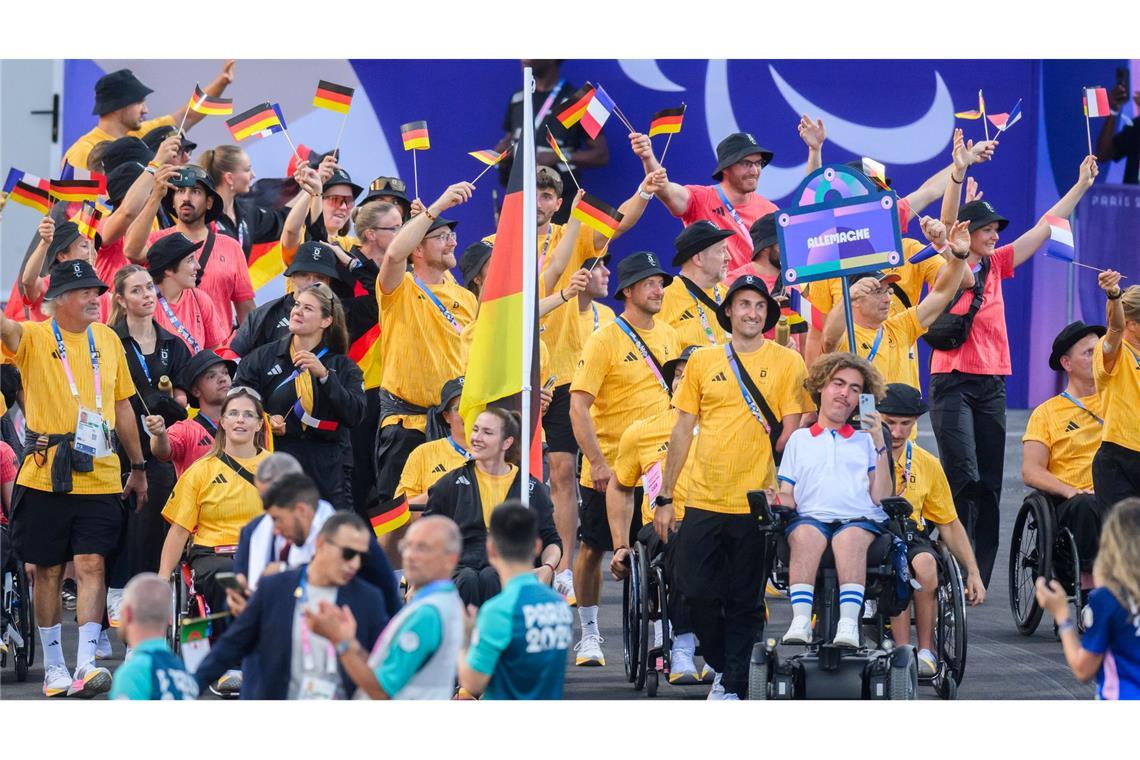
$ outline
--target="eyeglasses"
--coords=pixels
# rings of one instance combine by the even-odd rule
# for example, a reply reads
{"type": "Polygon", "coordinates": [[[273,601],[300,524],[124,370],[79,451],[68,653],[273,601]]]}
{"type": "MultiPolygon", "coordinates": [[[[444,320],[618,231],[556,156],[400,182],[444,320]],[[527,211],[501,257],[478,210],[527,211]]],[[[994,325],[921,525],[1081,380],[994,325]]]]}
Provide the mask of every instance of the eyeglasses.
{"type": "Polygon", "coordinates": [[[342,207],[351,208],[354,204],[354,199],[350,196],[326,195],[322,197],[324,201],[335,207],[342,207]]]}
{"type": "Polygon", "coordinates": [[[358,557],[364,558],[362,557],[368,553],[367,551],[361,551],[339,545],[331,541],[327,541],[328,544],[340,550],[343,561],[349,562],[358,557]]]}
{"type": "Polygon", "coordinates": [[[232,386],[227,392],[226,397],[227,399],[241,395],[247,395],[261,402],[262,398],[259,392],[246,386],[232,386]]]}
{"type": "Polygon", "coordinates": [[[244,410],[231,409],[226,412],[224,416],[228,419],[235,420],[241,419],[254,421],[259,419],[259,415],[255,412],[244,410]]]}
{"type": "Polygon", "coordinates": [[[402,193],[406,191],[406,183],[398,178],[388,178],[382,177],[374,180],[371,184],[369,190],[373,192],[383,191],[389,189],[402,193]]]}
{"type": "Polygon", "coordinates": [[[736,163],[743,168],[748,169],[754,169],[760,170],[765,166],[767,162],[763,160],[754,161],[752,160],[744,159],[736,163]]]}
{"type": "Polygon", "coordinates": [[[440,240],[444,242],[453,242],[457,240],[457,235],[452,230],[434,235],[426,236],[424,240],[440,240]]]}
{"type": "Polygon", "coordinates": [[[375,226],[367,229],[389,232],[397,232],[401,229],[403,225],[401,223],[400,225],[390,226],[375,226]]]}

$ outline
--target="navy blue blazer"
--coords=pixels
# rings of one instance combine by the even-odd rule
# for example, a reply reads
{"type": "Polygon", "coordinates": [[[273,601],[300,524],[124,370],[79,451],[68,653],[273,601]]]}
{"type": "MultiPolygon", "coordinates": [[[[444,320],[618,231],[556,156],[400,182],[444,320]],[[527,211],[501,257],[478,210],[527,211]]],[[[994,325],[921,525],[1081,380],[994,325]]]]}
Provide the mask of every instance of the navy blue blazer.
{"type": "MultiPolygon", "coordinates": [[[[251,682],[243,678],[243,698],[258,699],[287,699],[291,667],[293,615],[296,599],[294,593],[299,583],[302,567],[263,578],[242,614],[237,617],[215,643],[195,674],[201,694],[228,670],[239,666],[244,658],[255,653],[256,677],[251,682]]],[[[357,621],[356,638],[365,650],[370,650],[389,620],[383,595],[372,585],[364,582],[357,577],[337,591],[336,603],[341,606],[348,605],[357,621]]],[[[354,684],[342,667],[338,666],[346,696],[351,697],[355,690],[354,684]]]]}

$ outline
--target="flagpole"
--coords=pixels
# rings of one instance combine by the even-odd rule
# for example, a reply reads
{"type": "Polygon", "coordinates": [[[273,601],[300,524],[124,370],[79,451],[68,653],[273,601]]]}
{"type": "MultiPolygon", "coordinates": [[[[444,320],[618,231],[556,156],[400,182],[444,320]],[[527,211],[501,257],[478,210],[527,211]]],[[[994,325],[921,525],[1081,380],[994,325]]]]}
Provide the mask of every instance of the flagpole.
{"type": "MultiPolygon", "coordinates": [[[[668,135],[666,144],[661,157],[658,162],[660,167],[663,167],[665,158],[671,143],[671,140],[674,133],[670,132],[668,135]]],[[[682,119],[687,106],[683,101],[682,103],[682,119]]]]}
{"type": "MultiPolygon", "coordinates": [[[[534,267],[522,267],[522,335],[520,413],[520,481],[523,485],[520,494],[523,505],[529,508],[530,498],[529,480],[532,430],[531,425],[532,392],[531,378],[535,324],[537,272],[534,267]]],[[[524,162],[523,172],[522,249],[528,255],[537,249],[537,231],[533,221],[537,214],[533,103],[532,94],[535,88],[532,68],[526,67],[523,71],[523,92],[527,94],[523,99],[524,112],[523,116],[522,155],[524,162]]]]}
{"type": "Polygon", "coordinates": [[[498,164],[497,160],[495,164],[488,164],[471,182],[472,185],[476,184],[481,177],[488,171],[492,168],[498,164]]]}
{"type": "Polygon", "coordinates": [[[986,141],[989,142],[988,121],[986,114],[984,100],[981,89],[979,92],[979,96],[981,108],[981,116],[983,123],[986,141]]]}
{"type": "MultiPolygon", "coordinates": [[[[1110,270],[1100,268],[1074,261],[1067,261],[1071,265],[1099,272],[1105,272],[1110,270]]],[[[1045,255],[1051,258],[1056,258],[1064,261],[1066,260],[1055,256],[1050,256],[1047,251],[1045,255]]],[[[1121,279],[1127,279],[1127,277],[1121,274],[1121,279]]]]}
{"type": "MultiPolygon", "coordinates": [[[[184,114],[181,123],[180,123],[176,133],[181,135],[183,127],[190,111],[193,110],[192,105],[194,101],[192,97],[184,112],[184,114]]],[[[196,105],[200,108],[207,95],[204,90],[202,96],[196,105]]]]}
{"type": "Polygon", "coordinates": [[[419,197],[418,186],[418,169],[416,157],[418,150],[413,148],[413,158],[414,180],[415,196],[418,200],[419,197]]]}
{"type": "Polygon", "coordinates": [[[333,153],[338,156],[339,146],[347,123],[348,115],[347,110],[342,120],[342,124],[338,133],[333,153]]]}
{"type": "Polygon", "coordinates": [[[588,274],[592,274],[593,269],[594,269],[599,261],[601,261],[605,254],[605,252],[612,239],[613,238],[608,238],[605,244],[603,247],[596,255],[593,262],[587,271],[588,274]]]}
{"type": "Polygon", "coordinates": [[[1088,115],[1087,104],[1086,102],[1085,108],[1086,132],[1088,143],[1088,155],[1092,155],[1093,153],[1091,141],[1091,132],[1090,119],[1088,115]]]}
{"type": "Polygon", "coordinates": [[[287,128],[281,130],[285,135],[288,142],[297,160],[298,164],[304,163],[298,152],[296,147],[291,139],[287,128]]]}

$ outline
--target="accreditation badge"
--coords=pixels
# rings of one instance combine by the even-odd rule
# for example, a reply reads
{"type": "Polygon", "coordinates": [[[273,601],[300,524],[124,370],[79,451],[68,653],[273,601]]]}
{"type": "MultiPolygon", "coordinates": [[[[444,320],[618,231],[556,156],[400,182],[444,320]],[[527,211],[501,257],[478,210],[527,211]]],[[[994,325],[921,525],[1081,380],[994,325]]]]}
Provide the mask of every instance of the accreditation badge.
{"type": "Polygon", "coordinates": [[[104,457],[114,453],[111,444],[109,427],[101,414],[95,411],[80,406],[76,423],[74,448],[78,451],[85,453],[96,458],[104,457]]]}

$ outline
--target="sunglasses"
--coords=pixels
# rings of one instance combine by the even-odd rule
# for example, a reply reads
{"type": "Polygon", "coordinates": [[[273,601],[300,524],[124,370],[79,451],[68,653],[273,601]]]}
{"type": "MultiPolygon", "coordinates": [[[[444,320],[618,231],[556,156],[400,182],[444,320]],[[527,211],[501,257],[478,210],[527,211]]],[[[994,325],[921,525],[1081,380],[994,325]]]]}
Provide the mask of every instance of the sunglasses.
{"type": "Polygon", "coordinates": [[[366,551],[360,551],[333,543],[332,541],[328,541],[328,544],[340,550],[343,561],[349,562],[358,557],[362,558],[369,553],[366,551]]]}
{"type": "Polygon", "coordinates": [[[406,191],[406,183],[398,178],[378,178],[372,182],[369,188],[370,192],[377,192],[389,189],[402,193],[406,191]]]}
{"type": "Polygon", "coordinates": [[[226,399],[241,395],[247,395],[261,402],[262,400],[260,393],[253,389],[245,386],[233,386],[227,392],[226,399]]]}

